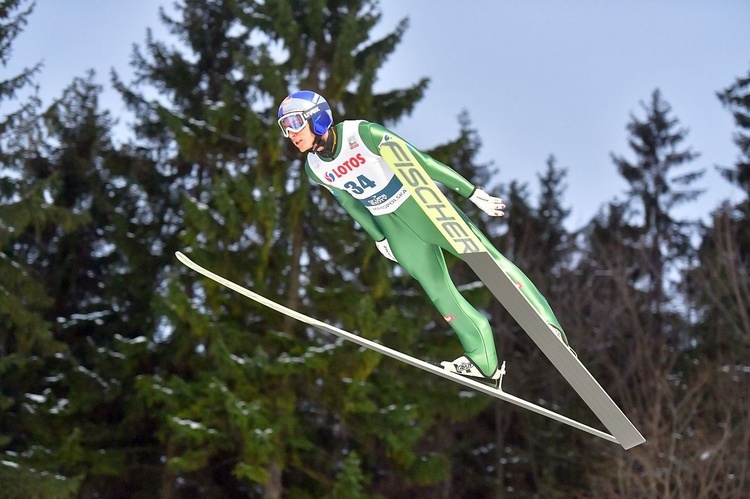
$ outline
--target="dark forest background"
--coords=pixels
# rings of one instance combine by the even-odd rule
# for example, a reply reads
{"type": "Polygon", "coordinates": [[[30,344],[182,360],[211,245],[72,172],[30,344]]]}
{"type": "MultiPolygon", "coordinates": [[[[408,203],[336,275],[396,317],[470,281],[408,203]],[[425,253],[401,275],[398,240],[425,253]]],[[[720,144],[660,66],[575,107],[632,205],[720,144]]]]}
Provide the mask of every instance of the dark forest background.
{"type": "MultiPolygon", "coordinates": [[[[51,105],[43,105],[34,90],[41,65],[0,80],[0,496],[26,498],[161,498],[649,497],[750,497],[750,366],[750,75],[729,75],[715,96],[735,121],[736,164],[721,167],[722,176],[742,192],[741,201],[708,207],[700,201],[700,169],[684,125],[658,88],[645,97],[625,126],[630,149],[612,153],[612,164],[629,186],[625,198],[607,204],[579,230],[566,229],[565,170],[552,155],[538,170],[538,198],[529,197],[530,186],[495,176],[492,166],[475,162],[482,143],[467,114],[456,117],[455,139],[428,152],[507,201],[509,217],[489,220],[464,199],[456,199],[492,238],[497,247],[528,274],[552,304],[580,358],[646,437],[647,443],[629,450],[487,397],[289,320],[185,269],[173,256],[180,249],[208,268],[285,305],[423,359],[442,360],[457,355],[458,344],[416,283],[385,259],[325,190],[311,187],[302,172],[302,157],[282,139],[275,122],[276,105],[293,89],[316,89],[328,98],[338,119],[363,118],[393,126],[429,92],[429,78],[381,94],[372,91],[380,69],[409,26],[406,19],[382,39],[370,37],[381,16],[376,3],[366,0],[180,0],[173,14],[161,16],[178,43],[148,38],[132,54],[133,82],[112,73],[110,79],[135,117],[131,137],[122,144],[114,138],[115,118],[98,103],[103,88],[93,73],[76,78],[51,105]],[[706,221],[675,218],[675,208],[693,205],[706,221]]],[[[500,354],[508,364],[507,391],[599,427],[589,410],[465,266],[451,259],[451,271],[469,298],[491,317],[500,354]]],[[[0,62],[5,66],[34,6],[29,0],[1,0],[0,5],[0,62]]]]}

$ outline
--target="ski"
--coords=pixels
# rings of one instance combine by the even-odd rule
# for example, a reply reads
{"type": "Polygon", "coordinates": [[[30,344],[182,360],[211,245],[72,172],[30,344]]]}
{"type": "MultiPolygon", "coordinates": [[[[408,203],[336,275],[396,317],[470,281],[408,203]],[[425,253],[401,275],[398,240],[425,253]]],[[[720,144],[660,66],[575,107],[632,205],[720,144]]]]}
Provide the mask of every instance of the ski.
{"type": "Polygon", "coordinates": [[[645,439],[572,351],[552,333],[546,323],[484,247],[472,230],[464,221],[439,188],[426,173],[412,152],[409,144],[395,137],[385,136],[380,146],[381,155],[389,164],[395,173],[425,213],[493,294],[529,336],[616,439],[623,448],[629,449],[646,441],[645,439]]]}
{"type": "MultiPolygon", "coordinates": [[[[503,391],[502,386],[495,388],[445,370],[439,366],[429,363],[326,323],[291,309],[258,294],[199,265],[178,250],[175,254],[179,261],[192,270],[260,304],[319,330],[332,334],[356,344],[412,366],[447,379],[454,382],[546,417],[614,443],[618,443],[617,437],[510,394],[503,391]]],[[[505,374],[505,363],[500,371],[505,374]]]]}
{"type": "Polygon", "coordinates": [[[552,333],[549,327],[511,280],[488,253],[477,253],[465,256],[466,261],[475,273],[484,276],[483,280],[488,288],[551,362],[605,426],[616,438],[618,443],[626,450],[645,442],[645,439],[637,429],[583,364],[564,342],[552,333]]]}

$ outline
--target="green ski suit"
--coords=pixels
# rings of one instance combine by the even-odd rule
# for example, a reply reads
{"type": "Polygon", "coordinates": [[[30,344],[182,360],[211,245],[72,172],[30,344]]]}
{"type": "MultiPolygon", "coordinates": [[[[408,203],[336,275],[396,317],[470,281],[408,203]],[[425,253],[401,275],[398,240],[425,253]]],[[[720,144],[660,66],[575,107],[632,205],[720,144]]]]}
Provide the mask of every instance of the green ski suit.
{"type": "MultiPolygon", "coordinates": [[[[443,255],[443,250],[456,254],[452,247],[410,195],[380,155],[380,143],[386,135],[397,136],[381,125],[364,121],[345,121],[330,129],[334,134],[332,157],[309,153],[305,166],[306,172],[313,181],[329,189],[344,208],[375,241],[387,240],[398,263],[419,282],[438,310],[456,333],[467,356],[489,377],[495,372],[498,362],[492,330],[486,317],[474,308],[460,293],[450,278],[443,255]]],[[[472,229],[488,251],[545,320],[561,332],[561,327],[546,300],[527,277],[498,251],[458,207],[458,212],[472,229]]],[[[476,188],[453,169],[414,149],[415,156],[431,179],[466,197],[470,197],[476,188]]]]}

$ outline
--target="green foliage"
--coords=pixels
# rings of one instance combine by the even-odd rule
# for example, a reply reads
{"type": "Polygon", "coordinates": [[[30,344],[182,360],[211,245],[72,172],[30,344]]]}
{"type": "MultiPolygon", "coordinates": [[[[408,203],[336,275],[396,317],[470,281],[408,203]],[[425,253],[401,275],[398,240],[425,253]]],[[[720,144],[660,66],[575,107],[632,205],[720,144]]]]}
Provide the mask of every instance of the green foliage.
{"type": "Polygon", "coordinates": [[[70,478],[48,472],[25,468],[9,461],[4,461],[0,466],[0,482],[3,486],[0,492],[0,497],[11,499],[72,499],[78,496],[78,491],[83,480],[83,476],[70,478]]]}
{"type": "Polygon", "coordinates": [[[336,478],[332,491],[330,495],[330,499],[364,499],[370,496],[364,493],[363,487],[365,478],[361,469],[361,461],[355,452],[346,457],[342,464],[342,467],[336,478]]]}
{"type": "Polygon", "coordinates": [[[733,138],[740,154],[734,168],[723,167],[719,170],[727,180],[741,189],[746,197],[744,201],[745,216],[747,216],[750,194],[750,69],[747,74],[738,78],[728,87],[717,94],[720,101],[731,113],[737,128],[733,138]]]}
{"type": "MultiPolygon", "coordinates": [[[[648,444],[628,454],[533,414],[526,413],[285,318],[181,267],[172,256],[178,248],[214,271],[290,307],[427,361],[455,357],[459,343],[413,280],[380,256],[373,243],[324,189],[312,188],[303,175],[301,156],[280,138],[275,122],[276,104],[293,89],[314,88],[326,94],[338,119],[363,118],[391,125],[417,106],[429,80],[379,93],[373,88],[379,71],[408,29],[406,18],[377,40],[370,34],[382,17],[374,0],[181,1],[164,21],[176,38],[168,41],[149,38],[133,54],[134,83],[112,80],[134,115],[134,137],[124,146],[113,145],[111,115],[99,109],[100,88],[92,74],[74,80],[49,108],[34,99],[13,101],[32,82],[36,67],[0,83],[0,98],[19,105],[0,122],[0,157],[7,174],[0,178],[0,237],[0,477],[7,495],[19,497],[400,497],[529,495],[536,496],[659,497],[690,489],[700,496],[747,496],[741,466],[748,434],[743,360],[747,355],[747,203],[717,211],[697,253],[692,251],[695,224],[673,218],[673,207],[694,200],[700,171],[674,174],[698,156],[682,144],[686,136],[659,91],[627,125],[633,159],[613,154],[615,165],[631,187],[626,202],[611,204],[578,235],[566,231],[565,170],[551,155],[539,178],[539,200],[534,204],[528,186],[512,181],[496,186],[493,164],[476,164],[481,141],[466,112],[458,118],[458,136],[429,152],[480,186],[505,195],[508,219],[487,218],[463,198],[453,197],[506,255],[532,278],[556,311],[581,358],[647,436],[648,444]],[[678,307],[693,306],[689,322],[678,307]]],[[[451,275],[492,320],[501,357],[508,362],[507,390],[589,423],[591,414],[466,266],[450,258],[451,275]]],[[[0,5],[0,60],[4,62],[31,9],[20,0],[0,5]]],[[[747,127],[747,78],[741,78],[719,95],[743,132],[747,127]]],[[[736,141],[743,155],[726,178],[743,187],[746,141],[741,132],[736,141]]]]}

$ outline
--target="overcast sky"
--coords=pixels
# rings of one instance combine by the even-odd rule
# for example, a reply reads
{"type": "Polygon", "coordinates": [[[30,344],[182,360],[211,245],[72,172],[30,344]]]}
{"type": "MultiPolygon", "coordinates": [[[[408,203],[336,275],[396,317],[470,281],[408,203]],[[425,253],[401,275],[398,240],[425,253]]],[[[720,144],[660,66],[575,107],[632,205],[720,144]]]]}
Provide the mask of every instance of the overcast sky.
{"type": "MultiPolygon", "coordinates": [[[[648,101],[654,89],[659,88],[682,126],[690,130],[684,145],[701,154],[690,169],[707,168],[707,174],[700,185],[708,190],[702,201],[680,212],[681,217],[697,217],[715,208],[722,199],[740,200],[739,193],[716,175],[714,165],[732,166],[739,155],[731,136],[736,129],[729,112],[722,107],[715,94],[750,72],[750,0],[617,0],[539,0],[529,1],[493,0],[380,0],[384,18],[375,36],[391,31],[402,17],[410,17],[410,28],[381,73],[377,86],[381,90],[408,86],[424,76],[432,78],[426,97],[412,115],[392,128],[419,147],[429,148],[457,136],[459,114],[466,109],[484,145],[478,160],[495,164],[499,171],[497,182],[529,182],[533,196],[537,191],[536,175],[544,170],[547,158],[552,154],[569,172],[564,203],[572,209],[569,225],[578,227],[589,220],[606,202],[622,197],[626,186],[617,173],[610,157],[611,152],[631,159],[625,127],[631,114],[643,117],[639,102],[648,101]]],[[[49,104],[76,77],[93,68],[105,89],[103,104],[115,117],[124,113],[124,106],[109,86],[109,72],[112,67],[129,81],[132,44],[143,45],[149,26],[160,40],[167,36],[158,19],[158,6],[172,3],[152,0],[40,0],[24,32],[17,38],[9,67],[0,69],[9,76],[39,61],[45,64],[39,80],[42,98],[49,104]]]]}

